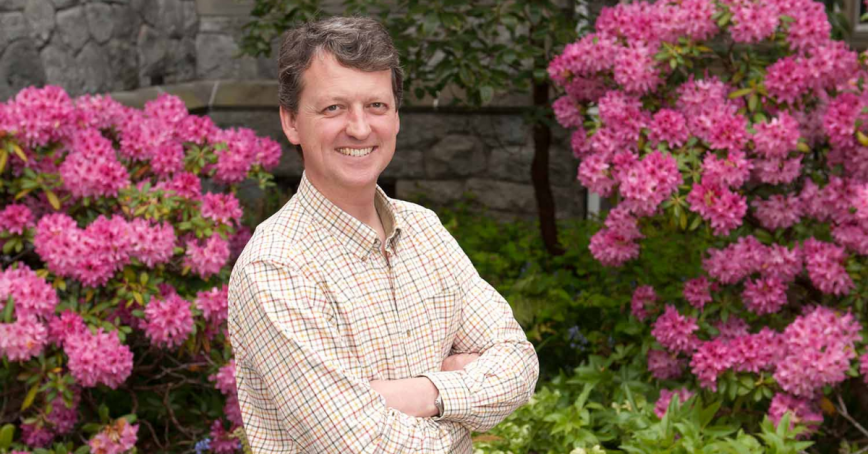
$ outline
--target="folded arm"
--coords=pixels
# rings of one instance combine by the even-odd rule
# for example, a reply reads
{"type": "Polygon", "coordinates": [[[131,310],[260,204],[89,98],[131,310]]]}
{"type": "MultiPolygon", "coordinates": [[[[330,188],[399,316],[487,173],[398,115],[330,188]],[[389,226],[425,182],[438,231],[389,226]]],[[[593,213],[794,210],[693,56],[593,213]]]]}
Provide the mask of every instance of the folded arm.
{"type": "Polygon", "coordinates": [[[233,273],[230,296],[230,336],[239,364],[238,388],[245,428],[254,452],[272,452],[284,449],[292,442],[300,444],[305,452],[388,453],[406,452],[447,453],[466,429],[458,424],[410,416],[387,406],[386,401],[363,377],[363,367],[343,342],[338,332],[323,312],[315,309],[324,306],[325,298],[318,286],[299,273],[273,263],[258,260],[233,273]]]}

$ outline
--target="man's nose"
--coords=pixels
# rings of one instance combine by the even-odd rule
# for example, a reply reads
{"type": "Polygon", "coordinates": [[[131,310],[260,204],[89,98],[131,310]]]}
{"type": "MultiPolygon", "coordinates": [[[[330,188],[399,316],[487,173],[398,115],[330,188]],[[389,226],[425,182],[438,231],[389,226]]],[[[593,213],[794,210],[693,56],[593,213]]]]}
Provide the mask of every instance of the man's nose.
{"type": "Polygon", "coordinates": [[[346,132],[348,135],[358,140],[363,140],[367,138],[371,131],[366,112],[365,112],[363,107],[353,107],[350,111],[347,119],[346,132]]]}

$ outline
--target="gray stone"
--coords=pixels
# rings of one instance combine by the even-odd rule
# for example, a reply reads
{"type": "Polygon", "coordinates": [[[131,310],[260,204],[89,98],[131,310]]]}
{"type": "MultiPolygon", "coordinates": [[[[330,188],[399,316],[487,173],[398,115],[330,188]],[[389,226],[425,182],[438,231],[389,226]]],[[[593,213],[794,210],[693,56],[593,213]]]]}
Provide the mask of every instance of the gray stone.
{"type": "Polygon", "coordinates": [[[424,178],[424,153],[420,150],[397,148],[392,160],[383,173],[385,177],[393,179],[415,179],[424,178]]]}
{"type": "Polygon", "coordinates": [[[556,186],[552,188],[553,196],[555,201],[556,215],[556,219],[579,218],[585,217],[585,203],[587,196],[586,190],[580,184],[576,183],[567,187],[558,187],[556,186]]]}
{"type": "Polygon", "coordinates": [[[62,9],[77,5],[79,4],[79,0],[53,0],[54,6],[58,9],[62,9]]]}
{"type": "Polygon", "coordinates": [[[60,11],[56,14],[57,28],[58,32],[63,43],[70,48],[76,53],[82,48],[89,38],[89,35],[84,8],[80,6],[60,11]]]}
{"type": "Polygon", "coordinates": [[[169,51],[167,55],[167,63],[165,83],[176,83],[189,81],[194,79],[196,74],[196,45],[193,39],[188,37],[180,40],[171,40],[169,46],[169,51]]]}
{"type": "Polygon", "coordinates": [[[94,40],[101,44],[106,43],[112,36],[114,31],[113,12],[112,6],[104,3],[88,3],[85,7],[89,31],[94,40]]]}
{"type": "Polygon", "coordinates": [[[159,11],[154,0],[130,0],[130,6],[140,15],[144,22],[153,27],[157,27],[159,22],[159,11]]]}
{"type": "Polygon", "coordinates": [[[27,22],[23,13],[19,12],[8,13],[0,14],[0,49],[5,49],[8,44],[18,39],[29,37],[30,31],[27,22]]]}
{"type": "Polygon", "coordinates": [[[138,87],[138,64],[136,47],[128,42],[119,40],[110,40],[106,47],[111,75],[109,90],[115,91],[130,90],[138,87]]]}
{"type": "Polygon", "coordinates": [[[476,202],[486,207],[496,210],[523,213],[535,213],[537,208],[533,187],[528,184],[521,184],[484,179],[471,178],[467,180],[466,189],[476,196],[476,202]]]}
{"type": "Polygon", "coordinates": [[[19,11],[23,10],[28,0],[4,0],[0,2],[0,11],[19,11]]]}
{"type": "Polygon", "coordinates": [[[199,27],[198,31],[201,33],[211,33],[232,35],[237,38],[241,35],[243,26],[250,21],[250,17],[238,17],[202,16],[199,20],[199,27]]]}
{"type": "Polygon", "coordinates": [[[533,158],[533,149],[526,146],[509,146],[502,148],[497,148],[492,150],[489,157],[489,162],[487,175],[491,178],[522,183],[526,183],[530,182],[530,171],[533,158]]]}
{"type": "Polygon", "coordinates": [[[156,9],[156,22],[154,26],[170,38],[180,38],[184,30],[184,12],[180,0],[153,0],[152,8],[156,9]]]}
{"type": "Polygon", "coordinates": [[[246,107],[260,107],[278,109],[279,105],[278,100],[278,85],[276,81],[251,80],[234,80],[221,82],[215,91],[213,96],[212,107],[227,107],[231,108],[246,107]]]}
{"type": "Polygon", "coordinates": [[[253,5],[253,0],[196,0],[197,11],[200,15],[235,16],[249,16],[251,10],[253,5]]]}
{"type": "Polygon", "coordinates": [[[527,143],[532,140],[532,131],[530,127],[526,125],[521,115],[474,115],[469,118],[470,129],[474,134],[479,136],[488,147],[495,148],[504,148],[513,145],[522,145],[527,143]]]}
{"type": "Polygon", "coordinates": [[[63,47],[55,44],[51,44],[42,49],[40,55],[47,78],[47,83],[54,85],[60,85],[72,96],[82,94],[85,83],[83,73],[77,65],[74,57],[63,47]]]}
{"type": "Polygon", "coordinates": [[[89,42],[76,57],[76,62],[83,75],[84,84],[82,88],[85,93],[98,93],[106,91],[110,88],[111,71],[106,53],[97,43],[89,42]]]}
{"type": "Polygon", "coordinates": [[[280,144],[283,145],[283,149],[280,162],[277,168],[274,169],[273,174],[279,177],[285,177],[296,178],[302,175],[304,168],[303,163],[294,145],[289,145],[285,138],[280,144]]]}
{"type": "Polygon", "coordinates": [[[5,93],[0,93],[0,100],[4,100],[12,96],[18,91],[30,85],[44,85],[46,81],[46,75],[35,46],[31,40],[19,40],[9,44],[0,58],[0,92],[5,91],[5,93]]]}
{"type": "Polygon", "coordinates": [[[425,152],[425,168],[427,177],[435,179],[447,177],[478,175],[485,169],[486,161],[483,147],[480,139],[472,135],[460,134],[451,134],[443,138],[425,152]]]}
{"type": "Polygon", "coordinates": [[[31,29],[31,35],[34,40],[37,47],[41,47],[48,41],[55,26],[55,9],[52,3],[48,0],[29,0],[24,9],[24,13],[31,29]]]}
{"type": "Polygon", "coordinates": [[[466,123],[462,127],[462,121],[466,122],[466,117],[463,120],[454,115],[448,115],[432,113],[408,113],[401,116],[402,126],[401,131],[398,137],[398,148],[409,147],[427,148],[432,146],[446,135],[450,133],[458,133],[467,131],[466,123]]]}
{"type": "Polygon", "coordinates": [[[164,75],[166,67],[166,58],[168,54],[169,41],[165,35],[159,31],[147,25],[143,25],[137,39],[137,49],[139,69],[139,77],[140,85],[146,86],[150,84],[151,77],[164,75]]]}
{"type": "Polygon", "coordinates": [[[398,180],[396,183],[396,197],[399,199],[419,202],[424,204],[445,205],[451,204],[462,199],[465,191],[465,183],[461,180],[398,180]]]}
{"type": "Polygon", "coordinates": [[[199,23],[199,18],[194,1],[185,1],[182,3],[183,17],[183,25],[182,32],[184,36],[194,37],[198,31],[199,23]]]}
{"type": "Polygon", "coordinates": [[[227,35],[199,33],[196,38],[197,60],[197,78],[206,80],[211,79],[256,79],[256,61],[249,57],[238,58],[239,50],[238,45],[232,37],[227,35]]]}
{"type": "Polygon", "coordinates": [[[135,40],[142,24],[142,19],[135,9],[129,5],[125,4],[112,4],[111,21],[113,24],[113,37],[119,39],[126,41],[131,41],[135,40]]]}

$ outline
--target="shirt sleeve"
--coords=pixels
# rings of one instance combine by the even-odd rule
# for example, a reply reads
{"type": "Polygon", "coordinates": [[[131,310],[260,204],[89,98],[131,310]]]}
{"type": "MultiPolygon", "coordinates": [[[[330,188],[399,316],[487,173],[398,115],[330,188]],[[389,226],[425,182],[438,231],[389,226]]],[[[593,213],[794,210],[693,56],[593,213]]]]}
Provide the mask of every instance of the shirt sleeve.
{"type": "Polygon", "coordinates": [[[455,240],[434,215],[434,228],[439,239],[438,254],[451,263],[463,297],[461,325],[453,342],[452,351],[456,353],[481,353],[480,357],[460,371],[434,372],[423,374],[434,383],[442,397],[443,414],[434,420],[447,420],[459,422],[474,431],[481,432],[489,430],[530,399],[533,394],[539,373],[538,359],[534,348],[517,322],[507,301],[489,284],[481,278],[470,260],[455,240]]]}
{"type": "Polygon", "coordinates": [[[265,261],[255,261],[234,272],[230,281],[229,316],[229,332],[238,365],[236,383],[246,435],[254,453],[294,451],[293,445],[300,445],[303,452],[380,453],[447,453],[468,431],[458,423],[413,417],[386,406],[385,400],[362,376],[363,367],[343,342],[327,311],[320,309],[327,306],[323,292],[310,280],[285,266],[265,261]]]}

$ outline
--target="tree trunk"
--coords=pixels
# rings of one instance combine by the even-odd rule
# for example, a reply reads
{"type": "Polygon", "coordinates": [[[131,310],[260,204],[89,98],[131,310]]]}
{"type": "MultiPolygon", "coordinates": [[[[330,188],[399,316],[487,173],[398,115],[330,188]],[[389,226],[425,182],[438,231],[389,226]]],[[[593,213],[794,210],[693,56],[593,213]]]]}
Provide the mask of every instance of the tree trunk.
{"type": "MultiPolygon", "coordinates": [[[[565,252],[559,243],[555,218],[555,205],[549,178],[549,153],[552,135],[549,125],[541,121],[536,121],[533,127],[534,155],[531,170],[531,175],[536,197],[541,232],[545,247],[550,255],[561,255],[565,252]]],[[[533,90],[533,103],[536,108],[547,108],[549,104],[549,83],[545,81],[540,83],[534,83],[533,90]]]]}

